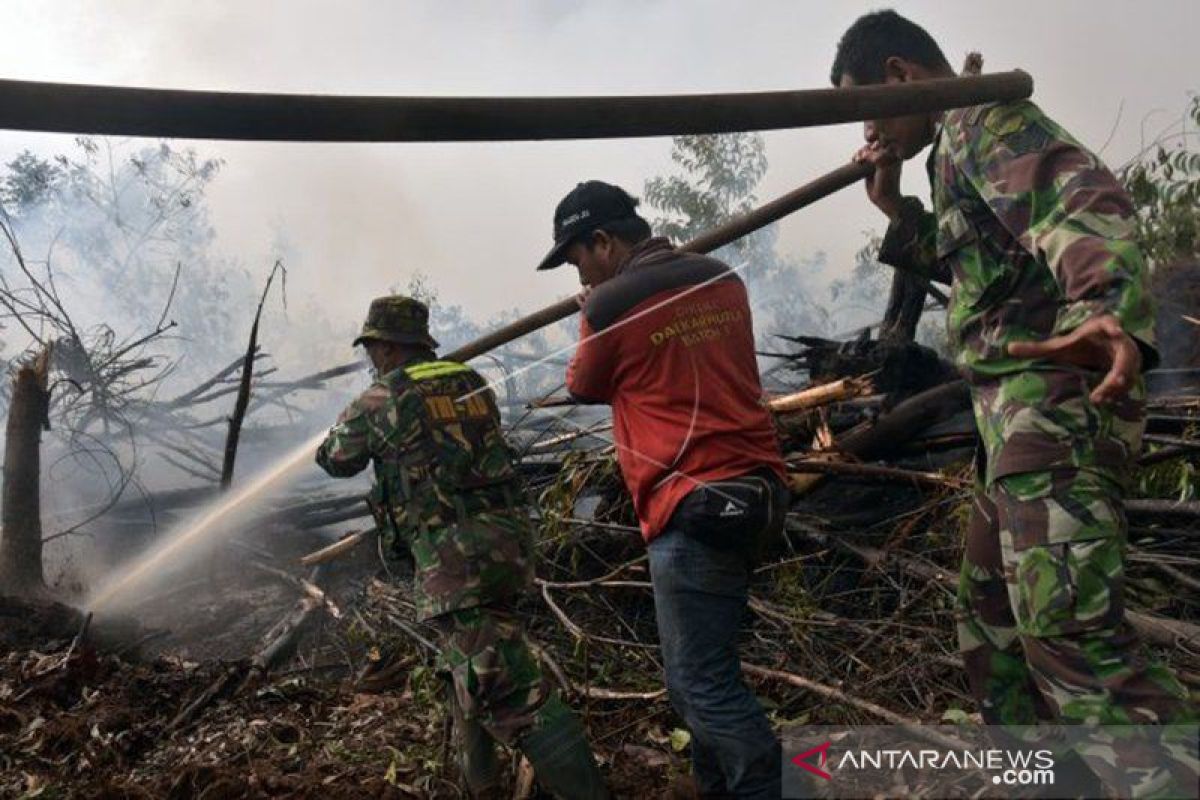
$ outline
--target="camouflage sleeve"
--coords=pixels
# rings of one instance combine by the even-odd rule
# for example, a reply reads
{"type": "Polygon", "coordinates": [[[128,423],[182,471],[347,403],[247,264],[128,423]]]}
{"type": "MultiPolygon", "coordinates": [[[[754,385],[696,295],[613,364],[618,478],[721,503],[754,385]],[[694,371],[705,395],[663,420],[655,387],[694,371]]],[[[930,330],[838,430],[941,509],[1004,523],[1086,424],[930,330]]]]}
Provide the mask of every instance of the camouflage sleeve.
{"type": "Polygon", "coordinates": [[[384,411],[389,399],[386,388],[376,384],[353,401],[342,413],[317,450],[316,463],[333,477],[351,477],[367,467],[373,454],[378,451],[379,445],[375,433],[379,427],[371,418],[384,411]]]}
{"type": "Polygon", "coordinates": [[[935,214],[925,210],[920,200],[914,197],[905,197],[902,202],[900,214],[891,222],[881,244],[877,258],[880,262],[896,268],[917,274],[925,278],[949,285],[951,281],[949,270],[938,260],[936,238],[937,227],[935,214]]]}
{"type": "Polygon", "coordinates": [[[1034,256],[1048,265],[1066,299],[1056,318],[1055,334],[1066,334],[1094,316],[1109,314],[1117,317],[1125,331],[1139,342],[1150,365],[1158,359],[1154,346],[1154,322],[1144,257],[1134,239],[1134,211],[1131,199],[1112,174],[1099,160],[1030,102],[997,105],[971,123],[975,128],[956,140],[964,143],[954,155],[958,167],[1002,225],[1034,256]]]}

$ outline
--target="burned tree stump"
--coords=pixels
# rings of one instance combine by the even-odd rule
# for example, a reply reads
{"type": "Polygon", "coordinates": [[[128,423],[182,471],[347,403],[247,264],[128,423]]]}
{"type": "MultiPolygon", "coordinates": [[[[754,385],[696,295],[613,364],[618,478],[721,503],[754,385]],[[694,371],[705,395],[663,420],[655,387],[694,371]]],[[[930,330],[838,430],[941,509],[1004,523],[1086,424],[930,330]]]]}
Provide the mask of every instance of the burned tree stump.
{"type": "Polygon", "coordinates": [[[40,355],[19,367],[14,375],[7,423],[2,494],[2,530],[0,534],[0,585],[11,594],[29,594],[42,591],[45,587],[42,563],[42,530],[40,514],[40,456],[41,430],[49,428],[48,415],[50,395],[47,384],[50,350],[48,346],[40,355]]]}
{"type": "Polygon", "coordinates": [[[879,342],[889,345],[897,346],[913,342],[924,308],[928,292],[927,283],[917,276],[902,270],[895,269],[887,307],[878,335],[879,342]]]}

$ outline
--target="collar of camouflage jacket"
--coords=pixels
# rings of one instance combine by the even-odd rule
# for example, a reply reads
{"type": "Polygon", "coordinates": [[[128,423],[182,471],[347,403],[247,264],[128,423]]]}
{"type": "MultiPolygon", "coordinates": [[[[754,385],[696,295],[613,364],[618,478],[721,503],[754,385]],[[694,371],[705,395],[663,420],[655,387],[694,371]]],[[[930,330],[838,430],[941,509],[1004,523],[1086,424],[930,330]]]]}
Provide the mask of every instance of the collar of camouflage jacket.
{"type": "Polygon", "coordinates": [[[375,380],[381,383],[391,383],[402,372],[415,364],[437,360],[435,355],[430,355],[422,354],[411,357],[392,369],[384,373],[376,372],[375,380]]]}

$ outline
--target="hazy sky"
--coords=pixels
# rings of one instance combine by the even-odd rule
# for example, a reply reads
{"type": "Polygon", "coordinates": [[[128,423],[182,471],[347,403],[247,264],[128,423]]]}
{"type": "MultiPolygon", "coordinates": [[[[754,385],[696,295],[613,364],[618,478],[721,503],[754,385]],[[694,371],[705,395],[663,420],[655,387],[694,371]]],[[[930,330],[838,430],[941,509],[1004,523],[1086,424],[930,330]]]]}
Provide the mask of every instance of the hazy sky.
{"type": "MultiPolygon", "coordinates": [[[[884,5],[877,2],[582,2],[263,1],[184,3],[159,0],[0,0],[0,77],[10,78],[225,90],[416,95],[542,95],[713,92],[825,87],[836,39],[858,14],[884,5]]],[[[549,243],[551,211],[561,195],[579,180],[601,177],[640,193],[645,178],[670,170],[669,138],[637,140],[491,144],[319,145],[197,142],[199,151],[228,161],[209,196],[222,249],[263,274],[278,231],[297,251],[290,264],[290,293],[319,295],[336,321],[357,322],[370,298],[419,271],[429,274],[445,299],[484,317],[517,304],[528,311],[575,289],[574,270],[536,276],[532,268],[549,243]]],[[[1200,26],[1200,3],[1190,0],[952,3],[914,1],[891,4],[929,29],[956,66],[970,48],[983,51],[986,71],[1022,67],[1035,78],[1035,100],[1088,145],[1099,148],[1114,166],[1137,152],[1143,137],[1176,121],[1191,90],[1200,90],[1200,59],[1194,38],[1200,26]]],[[[800,257],[827,251],[831,273],[848,267],[867,230],[883,227],[860,191],[852,188],[782,223],[781,248],[800,257]]],[[[759,192],[765,200],[844,162],[860,140],[859,125],[768,133],[769,172],[759,192]]],[[[46,153],[70,150],[68,136],[0,133],[0,158],[26,147],[46,153]]],[[[920,170],[910,170],[909,191],[926,193],[920,170]]]]}

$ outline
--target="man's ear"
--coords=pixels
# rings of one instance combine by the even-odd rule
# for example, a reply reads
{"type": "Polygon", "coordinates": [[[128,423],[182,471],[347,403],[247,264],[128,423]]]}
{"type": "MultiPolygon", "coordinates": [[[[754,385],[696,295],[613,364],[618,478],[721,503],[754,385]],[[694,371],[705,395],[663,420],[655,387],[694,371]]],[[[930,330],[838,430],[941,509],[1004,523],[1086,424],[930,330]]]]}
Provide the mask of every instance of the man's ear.
{"type": "Polygon", "coordinates": [[[597,229],[591,234],[591,238],[588,245],[589,249],[604,248],[610,248],[613,242],[613,237],[606,231],[602,229],[597,229]]]}
{"type": "Polygon", "coordinates": [[[913,78],[912,64],[901,57],[895,56],[891,56],[886,59],[884,65],[884,75],[886,83],[903,83],[911,81],[913,78]]]}

